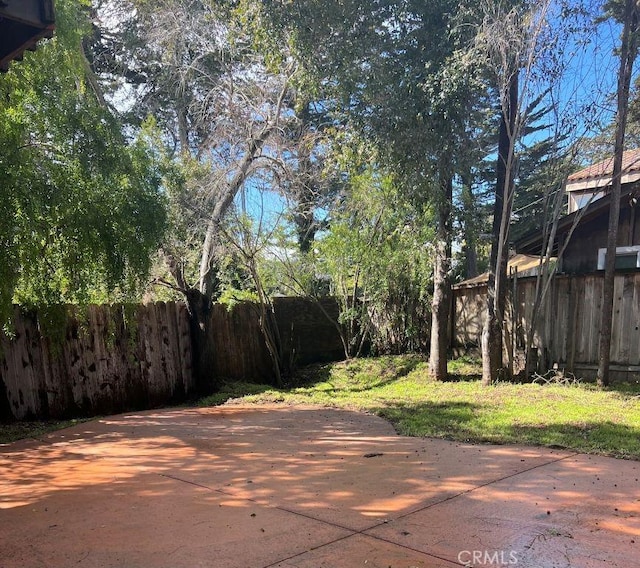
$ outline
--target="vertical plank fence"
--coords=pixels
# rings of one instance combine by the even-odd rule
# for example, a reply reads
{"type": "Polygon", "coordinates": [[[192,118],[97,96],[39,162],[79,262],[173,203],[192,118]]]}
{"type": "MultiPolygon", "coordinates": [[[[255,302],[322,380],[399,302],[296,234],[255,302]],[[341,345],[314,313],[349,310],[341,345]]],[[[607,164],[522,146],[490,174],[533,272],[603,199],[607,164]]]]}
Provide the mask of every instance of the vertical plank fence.
{"type": "MultiPolygon", "coordinates": [[[[245,301],[229,309],[222,305],[213,305],[208,352],[212,353],[210,366],[215,376],[230,379],[241,379],[268,382],[274,378],[273,366],[259,325],[257,305],[245,301]]],[[[337,321],[339,309],[335,300],[328,298],[320,301],[296,297],[276,297],[273,301],[275,315],[284,352],[290,357],[295,367],[312,363],[341,360],[345,356],[337,329],[327,316],[337,321]]]]}
{"type": "MultiPolygon", "coordinates": [[[[544,372],[554,364],[584,378],[593,378],[597,372],[603,277],[601,273],[582,275],[561,275],[556,277],[538,316],[538,324],[534,338],[534,347],[539,355],[538,360],[547,367],[537,369],[544,372]]],[[[618,273],[615,278],[614,311],[612,331],[611,372],[613,378],[632,379],[640,378],[640,272],[618,273]]],[[[508,365],[511,358],[521,362],[526,340],[526,332],[532,320],[536,289],[536,277],[518,279],[515,294],[511,290],[508,299],[504,325],[505,341],[504,365],[508,365]]],[[[486,307],[486,284],[471,286],[462,286],[454,288],[454,328],[452,342],[455,348],[479,348],[486,307]]]]}
{"type": "MultiPolygon", "coordinates": [[[[7,335],[0,333],[0,421],[10,419],[48,418],[115,413],[128,410],[149,408],[180,401],[197,394],[192,369],[192,349],[188,314],[184,303],[159,303],[136,306],[96,306],[59,308],[56,325],[47,324],[47,315],[15,309],[11,332],[7,335]]],[[[208,354],[212,354],[208,366],[213,377],[270,382],[273,377],[273,367],[259,326],[257,306],[243,302],[231,308],[214,304],[211,316],[208,354]]],[[[323,309],[314,301],[301,298],[275,298],[274,305],[277,322],[285,351],[297,365],[342,359],[344,355],[338,332],[324,312],[337,318],[338,308],[334,300],[323,300],[323,309]]]]}
{"type": "Polygon", "coordinates": [[[184,305],[175,303],[159,303],[140,306],[89,306],[84,308],[68,307],[58,329],[44,329],[43,322],[35,313],[15,309],[11,333],[0,335],[0,410],[12,412],[10,417],[19,419],[104,414],[139,408],[147,408],[182,399],[194,389],[191,366],[191,347],[187,313],[184,305]]]}

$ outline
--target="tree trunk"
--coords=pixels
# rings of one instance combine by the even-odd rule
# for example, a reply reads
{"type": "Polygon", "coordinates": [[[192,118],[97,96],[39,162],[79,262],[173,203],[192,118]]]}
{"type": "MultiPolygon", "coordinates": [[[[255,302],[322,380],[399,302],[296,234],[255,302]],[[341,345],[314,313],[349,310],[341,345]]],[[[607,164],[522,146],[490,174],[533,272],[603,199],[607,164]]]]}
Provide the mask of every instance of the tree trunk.
{"type": "Polygon", "coordinates": [[[477,248],[477,239],[478,235],[477,224],[477,214],[473,192],[471,175],[467,174],[462,177],[462,192],[461,197],[463,209],[464,252],[465,262],[465,279],[473,278],[478,275],[477,248]]]}
{"type": "Polygon", "coordinates": [[[636,0],[626,0],[625,7],[618,78],[617,97],[617,114],[611,196],[609,214],[607,249],[603,290],[602,310],[599,349],[599,363],[597,375],[597,382],[599,386],[606,386],[610,383],[609,374],[614,294],[615,264],[620,208],[621,177],[625,132],[627,119],[629,95],[633,66],[637,54],[638,44],[636,37],[638,30],[639,7],[636,0]]]}
{"type": "Polygon", "coordinates": [[[219,292],[220,284],[218,272],[218,264],[215,257],[215,250],[217,243],[219,224],[219,220],[213,218],[209,220],[201,253],[199,272],[198,288],[201,293],[208,298],[215,299],[219,292]]]}
{"type": "Polygon", "coordinates": [[[432,303],[432,319],[430,349],[429,372],[434,379],[441,381],[447,379],[447,355],[449,344],[449,331],[451,296],[450,269],[451,261],[451,215],[452,193],[452,177],[447,157],[442,156],[439,174],[440,194],[438,200],[438,220],[435,251],[434,274],[434,291],[432,303]]]}
{"type": "Polygon", "coordinates": [[[222,220],[249,174],[254,161],[258,158],[267,139],[276,126],[277,122],[266,126],[254,137],[247,141],[247,150],[232,178],[228,181],[223,192],[219,195],[207,224],[207,229],[201,252],[198,286],[197,288],[188,287],[183,277],[179,285],[185,295],[190,317],[190,324],[192,339],[194,374],[198,393],[209,394],[218,387],[217,380],[210,372],[213,354],[209,339],[209,321],[212,303],[218,296],[220,283],[218,277],[215,249],[222,220]]]}
{"type": "Polygon", "coordinates": [[[300,108],[298,112],[299,124],[295,134],[295,140],[297,148],[297,175],[290,196],[294,198],[295,202],[293,213],[293,221],[295,228],[299,249],[304,255],[312,249],[316,234],[319,229],[314,212],[321,189],[318,185],[318,180],[314,171],[314,160],[312,156],[313,150],[317,141],[312,134],[312,123],[311,102],[305,97],[300,103],[300,108]]]}
{"type": "Polygon", "coordinates": [[[513,200],[513,168],[515,137],[514,137],[517,114],[518,96],[518,74],[514,72],[511,76],[508,89],[508,100],[503,103],[507,108],[502,108],[498,147],[498,156],[496,168],[496,184],[492,232],[493,236],[489,267],[489,276],[487,288],[487,315],[482,335],[481,342],[483,375],[482,384],[486,386],[497,380],[503,367],[502,361],[503,341],[502,333],[507,291],[508,234],[513,200]]]}
{"type": "Polygon", "coordinates": [[[525,362],[524,375],[526,379],[531,375],[533,362],[532,358],[534,337],[538,326],[539,316],[543,313],[548,291],[554,278],[566,246],[577,223],[576,219],[563,246],[558,245],[557,261],[552,268],[551,263],[563,201],[563,192],[557,191],[551,202],[550,219],[545,213],[545,220],[543,224],[543,242],[538,273],[536,277],[535,298],[530,322],[526,330],[525,347],[525,362]]]}
{"type": "Polygon", "coordinates": [[[202,397],[215,391],[218,386],[216,377],[211,372],[213,354],[209,337],[211,310],[212,304],[210,298],[203,294],[194,287],[184,292],[190,317],[190,323],[193,372],[196,383],[196,392],[202,397]]]}
{"type": "Polygon", "coordinates": [[[299,249],[301,253],[306,254],[310,252],[315,241],[315,237],[317,230],[317,224],[314,217],[313,207],[312,203],[300,201],[295,207],[293,219],[295,227],[299,249]]]}

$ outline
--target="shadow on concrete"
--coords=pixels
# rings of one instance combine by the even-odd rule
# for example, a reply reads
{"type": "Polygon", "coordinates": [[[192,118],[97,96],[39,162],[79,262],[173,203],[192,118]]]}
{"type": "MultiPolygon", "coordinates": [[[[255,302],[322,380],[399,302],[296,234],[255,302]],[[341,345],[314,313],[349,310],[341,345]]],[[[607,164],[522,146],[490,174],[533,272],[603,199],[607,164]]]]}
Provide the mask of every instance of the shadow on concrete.
{"type": "MultiPolygon", "coordinates": [[[[51,434],[40,440],[28,440],[0,447],[0,510],[4,530],[0,533],[0,565],[6,568],[46,565],[53,568],[71,566],[172,566],[265,567],[328,545],[335,548],[336,567],[361,565],[375,549],[383,561],[390,546],[424,556],[405,565],[436,567],[455,565],[456,554],[479,532],[493,529],[493,546],[518,545],[548,527],[546,492],[563,491],[555,504],[573,512],[571,519],[606,520],[609,524],[599,536],[607,544],[613,533],[630,540],[637,530],[633,509],[640,503],[637,476],[624,471],[617,461],[587,456],[574,461],[571,453],[548,449],[505,446],[476,446],[442,440],[397,437],[388,422],[378,417],[333,409],[275,406],[264,407],[229,406],[144,412],[110,417],[51,434]],[[343,558],[350,536],[371,536],[343,558]],[[491,520],[497,517],[510,519],[504,531],[491,520]],[[499,485],[522,477],[521,484],[499,485]],[[543,473],[542,468],[554,466],[552,473],[543,473]],[[607,506],[606,514],[595,509],[607,506]],[[504,514],[495,505],[499,500],[504,514]]],[[[474,412],[473,404],[446,405],[447,420],[462,423],[474,412]]],[[[445,413],[444,404],[416,410],[445,413]]],[[[314,566],[302,561],[281,566],[314,566]]]]}

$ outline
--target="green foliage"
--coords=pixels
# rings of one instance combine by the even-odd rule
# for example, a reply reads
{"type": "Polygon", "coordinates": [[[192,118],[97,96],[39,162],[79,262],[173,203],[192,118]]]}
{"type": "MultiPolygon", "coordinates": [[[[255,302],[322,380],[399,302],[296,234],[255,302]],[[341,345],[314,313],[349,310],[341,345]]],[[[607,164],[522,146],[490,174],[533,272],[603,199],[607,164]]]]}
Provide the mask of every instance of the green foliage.
{"type": "Polygon", "coordinates": [[[317,244],[317,272],[330,277],[332,294],[338,298],[341,306],[341,324],[350,331],[347,335],[354,355],[357,351],[361,335],[369,332],[375,351],[399,351],[424,348],[426,341],[424,326],[428,313],[424,306],[429,304],[428,291],[431,281],[431,261],[428,247],[433,237],[428,210],[419,213],[402,195],[394,184],[391,176],[382,176],[371,169],[366,169],[361,173],[352,176],[349,198],[334,218],[326,235],[317,244]]]}
{"type": "Polygon", "coordinates": [[[366,138],[378,148],[380,158],[392,164],[401,177],[404,189],[413,193],[414,200],[423,202],[430,197],[425,190],[425,179],[436,175],[438,158],[445,154],[453,163],[463,146],[459,143],[474,91],[481,87],[476,65],[469,66],[462,55],[473,37],[472,10],[452,0],[393,2],[378,0],[364,3],[356,0],[317,2],[311,0],[296,2],[295,10],[287,0],[260,1],[261,10],[254,6],[251,13],[275,37],[287,42],[292,54],[300,63],[316,97],[324,98],[324,103],[357,126],[366,138]]]}
{"type": "Polygon", "coordinates": [[[261,283],[268,294],[300,295],[316,298],[330,295],[337,299],[340,309],[338,320],[346,356],[358,356],[368,348],[380,352],[404,352],[408,350],[425,350],[428,341],[429,297],[432,275],[431,244],[433,237],[431,209],[418,210],[397,186],[395,176],[383,173],[376,160],[376,154],[366,144],[341,138],[344,142],[339,153],[332,156],[330,166],[343,171],[345,191],[341,200],[328,212],[329,220],[326,228],[318,234],[312,249],[305,253],[298,250],[294,226],[284,223],[271,233],[268,243],[264,243],[259,252],[260,260],[258,264],[261,283]]]}
{"type": "Polygon", "coordinates": [[[54,40],[44,42],[0,79],[0,177],[3,181],[3,198],[0,202],[0,214],[5,220],[0,229],[3,254],[0,260],[0,305],[6,311],[12,301],[31,304],[107,300],[116,288],[121,295],[132,294],[149,267],[150,252],[156,248],[164,229],[166,215],[160,190],[162,173],[156,158],[143,138],[132,140],[126,138],[114,113],[104,103],[88,68],[81,47],[83,38],[89,30],[88,3],[80,0],[60,0],[57,4],[57,30],[54,40]]]}
{"type": "Polygon", "coordinates": [[[217,300],[217,302],[226,306],[230,309],[237,304],[245,302],[258,302],[258,296],[254,291],[243,289],[236,289],[232,287],[224,287],[220,296],[217,300]]]}

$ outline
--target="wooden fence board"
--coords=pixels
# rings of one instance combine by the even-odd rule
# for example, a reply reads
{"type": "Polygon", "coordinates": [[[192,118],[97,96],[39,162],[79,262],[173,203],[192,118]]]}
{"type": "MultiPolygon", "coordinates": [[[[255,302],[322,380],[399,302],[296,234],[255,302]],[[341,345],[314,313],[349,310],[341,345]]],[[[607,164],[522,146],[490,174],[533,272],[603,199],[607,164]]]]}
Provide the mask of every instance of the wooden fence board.
{"type": "Polygon", "coordinates": [[[625,331],[625,311],[625,304],[630,306],[624,292],[626,285],[626,275],[622,278],[616,279],[614,283],[613,314],[612,322],[611,345],[611,356],[613,360],[626,360],[628,357],[628,347],[624,347],[628,342],[628,335],[625,331]]]}
{"type": "Polygon", "coordinates": [[[631,313],[630,335],[629,344],[630,345],[629,356],[629,361],[636,361],[640,360],[640,279],[635,278],[633,282],[633,290],[631,313]]]}
{"type": "MultiPolygon", "coordinates": [[[[16,312],[14,338],[0,334],[0,420],[102,414],[151,407],[176,401],[195,394],[196,386],[192,370],[191,332],[188,312],[184,304],[171,302],[134,306],[88,306],[83,308],[67,307],[66,327],[49,338],[40,328],[36,314],[16,312]]],[[[259,324],[256,305],[241,303],[228,310],[223,306],[213,305],[209,343],[211,376],[269,382],[273,376],[273,368],[259,324]]],[[[314,302],[296,298],[277,300],[275,311],[285,348],[295,353],[299,363],[339,359],[344,354],[336,328],[322,313],[314,302]]],[[[338,316],[335,302],[328,301],[324,309],[338,316]]]]}
{"type": "Polygon", "coordinates": [[[558,289],[557,304],[558,314],[556,319],[554,340],[558,346],[557,359],[566,362],[569,358],[569,349],[571,321],[570,280],[564,279],[558,282],[558,289]]]}
{"type": "Polygon", "coordinates": [[[21,317],[16,311],[13,320],[13,338],[9,341],[3,341],[3,352],[7,364],[6,371],[3,376],[8,398],[12,411],[21,411],[27,417],[40,415],[42,398],[39,394],[43,391],[38,380],[38,370],[34,369],[32,357],[30,353],[34,347],[33,340],[37,333],[37,325],[33,314],[25,314],[21,317]]]}
{"type": "MultiPolygon", "coordinates": [[[[542,306],[538,329],[535,335],[534,346],[549,354],[548,366],[557,363],[562,367],[571,369],[575,368],[592,369],[598,365],[599,338],[601,315],[603,275],[599,273],[576,276],[558,276],[553,283],[544,306],[542,306]]],[[[616,274],[611,359],[612,364],[619,367],[640,367],[640,272],[616,274]]],[[[484,304],[482,300],[486,294],[486,286],[480,286],[454,289],[454,346],[479,344],[481,326],[477,325],[483,318],[484,304]]],[[[518,340],[515,347],[521,347],[524,342],[525,330],[531,321],[535,294],[535,278],[519,278],[517,288],[516,324],[518,340]]],[[[512,322],[506,321],[505,329],[510,333],[512,322]]]]}
{"type": "Polygon", "coordinates": [[[182,396],[182,382],[179,370],[179,352],[176,331],[175,311],[171,305],[165,303],[163,307],[164,311],[164,319],[162,325],[162,348],[166,363],[164,374],[165,382],[172,393],[172,398],[177,398],[182,396]]]}
{"type": "Polygon", "coordinates": [[[470,346],[479,347],[482,330],[484,324],[486,308],[486,293],[487,289],[486,285],[478,285],[480,286],[463,288],[457,289],[454,298],[454,330],[453,334],[454,340],[454,344],[458,346],[470,346]]]}
{"type": "Polygon", "coordinates": [[[178,352],[180,363],[179,367],[181,371],[183,389],[185,393],[194,392],[196,387],[192,370],[191,343],[191,337],[189,323],[189,318],[186,305],[179,303],[174,303],[175,317],[177,322],[178,352]]]}
{"type": "Polygon", "coordinates": [[[590,346],[589,359],[597,364],[599,357],[599,350],[601,322],[602,299],[603,289],[603,278],[595,276],[591,276],[590,281],[594,289],[594,306],[591,310],[592,314],[592,322],[590,338],[591,339],[590,346]]]}
{"type": "Polygon", "coordinates": [[[589,279],[585,278],[583,291],[584,295],[577,323],[577,334],[579,339],[578,346],[577,362],[582,362],[591,361],[592,346],[592,335],[594,331],[595,323],[595,314],[594,305],[595,307],[594,287],[589,279]]]}
{"type": "Polygon", "coordinates": [[[581,290],[580,286],[580,282],[573,279],[568,279],[568,284],[567,291],[569,308],[567,314],[568,318],[567,329],[567,370],[572,373],[575,371],[575,367],[578,335],[578,317],[580,306],[578,299],[581,290]]]}

